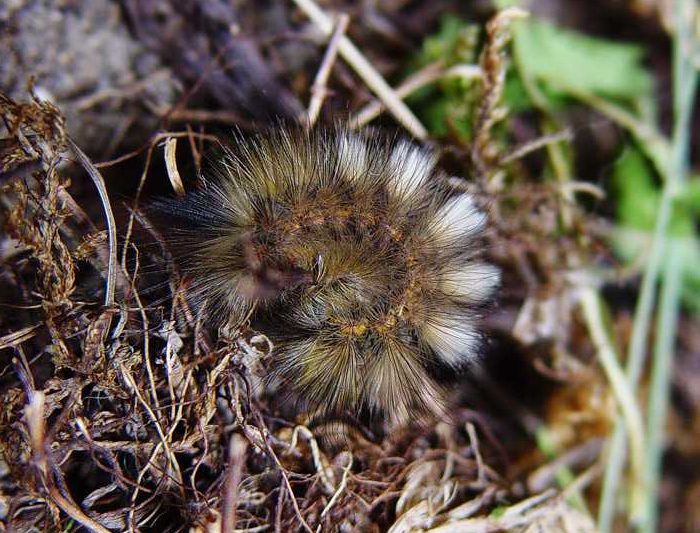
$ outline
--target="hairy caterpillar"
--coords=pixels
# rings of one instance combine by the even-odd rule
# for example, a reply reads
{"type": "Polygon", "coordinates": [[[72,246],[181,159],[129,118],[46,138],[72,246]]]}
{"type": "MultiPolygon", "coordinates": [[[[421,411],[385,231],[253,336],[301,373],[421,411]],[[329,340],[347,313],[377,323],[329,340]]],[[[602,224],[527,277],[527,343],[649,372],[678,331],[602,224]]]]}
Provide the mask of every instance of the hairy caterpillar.
{"type": "Polygon", "coordinates": [[[399,424],[441,409],[443,394],[436,372],[456,371],[476,357],[480,336],[477,327],[479,312],[499,283],[499,269],[480,261],[479,238],[488,218],[476,207],[472,195],[452,189],[432,154],[406,141],[376,135],[352,133],[339,127],[310,133],[282,128],[247,140],[237,139],[200,189],[179,200],[166,200],[154,205],[155,212],[167,214],[172,252],[191,281],[191,295],[204,302],[213,321],[235,323],[253,311],[253,320],[271,339],[275,345],[268,380],[320,414],[333,415],[368,413],[399,424]]]}

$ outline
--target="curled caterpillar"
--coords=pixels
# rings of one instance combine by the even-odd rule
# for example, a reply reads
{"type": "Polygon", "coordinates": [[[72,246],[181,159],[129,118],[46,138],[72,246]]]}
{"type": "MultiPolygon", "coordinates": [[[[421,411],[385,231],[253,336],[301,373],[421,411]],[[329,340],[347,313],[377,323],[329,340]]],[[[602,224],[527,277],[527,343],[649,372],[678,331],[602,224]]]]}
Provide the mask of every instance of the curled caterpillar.
{"type": "Polygon", "coordinates": [[[400,424],[432,412],[440,412],[444,394],[437,374],[456,371],[475,358],[481,337],[477,327],[480,312],[499,282],[499,270],[480,259],[479,238],[488,219],[470,194],[453,190],[431,153],[406,141],[349,132],[341,128],[309,133],[282,128],[247,140],[237,139],[201,188],[182,199],[160,202],[154,210],[168,214],[173,254],[191,281],[191,295],[204,302],[213,321],[235,323],[252,312],[253,321],[275,344],[267,380],[318,413],[336,416],[365,413],[400,424]]]}

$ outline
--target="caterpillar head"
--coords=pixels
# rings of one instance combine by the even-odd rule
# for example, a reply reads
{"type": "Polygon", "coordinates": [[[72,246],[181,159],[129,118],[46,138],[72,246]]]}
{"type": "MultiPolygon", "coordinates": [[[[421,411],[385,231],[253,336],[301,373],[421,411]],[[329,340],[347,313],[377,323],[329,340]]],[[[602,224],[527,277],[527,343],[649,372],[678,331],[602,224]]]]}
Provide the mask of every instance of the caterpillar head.
{"type": "Polygon", "coordinates": [[[477,357],[481,337],[478,328],[479,317],[499,282],[499,270],[480,259],[480,236],[488,220],[470,194],[452,189],[432,154],[406,141],[374,135],[365,136],[339,128],[311,133],[281,129],[246,140],[239,139],[214,166],[214,171],[201,188],[180,200],[162,201],[154,209],[167,214],[172,252],[191,281],[191,293],[195,301],[203,302],[212,321],[235,323],[252,312],[252,322],[269,336],[275,345],[267,382],[284,391],[315,414],[335,416],[368,413],[398,424],[443,411],[444,390],[436,376],[443,371],[457,372],[477,357]]]}

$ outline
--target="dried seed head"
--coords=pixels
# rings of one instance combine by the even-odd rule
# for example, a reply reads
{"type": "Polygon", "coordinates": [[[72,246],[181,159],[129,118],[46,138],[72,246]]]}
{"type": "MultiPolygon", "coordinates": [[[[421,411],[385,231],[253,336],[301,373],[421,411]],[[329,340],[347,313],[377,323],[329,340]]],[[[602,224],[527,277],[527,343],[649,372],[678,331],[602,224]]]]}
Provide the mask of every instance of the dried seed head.
{"type": "Polygon", "coordinates": [[[237,143],[215,166],[215,172],[201,189],[181,200],[165,201],[155,205],[154,212],[167,215],[172,251],[191,280],[193,298],[205,302],[210,318],[218,323],[240,321],[255,305],[254,321],[275,343],[268,382],[288,393],[318,414],[337,416],[367,412],[399,424],[442,409],[443,391],[436,374],[456,371],[475,358],[479,348],[478,318],[481,310],[499,283],[499,270],[479,259],[479,237],[488,220],[471,195],[451,189],[432,154],[410,143],[376,136],[364,136],[339,128],[323,132],[306,133],[282,129],[237,143]]]}

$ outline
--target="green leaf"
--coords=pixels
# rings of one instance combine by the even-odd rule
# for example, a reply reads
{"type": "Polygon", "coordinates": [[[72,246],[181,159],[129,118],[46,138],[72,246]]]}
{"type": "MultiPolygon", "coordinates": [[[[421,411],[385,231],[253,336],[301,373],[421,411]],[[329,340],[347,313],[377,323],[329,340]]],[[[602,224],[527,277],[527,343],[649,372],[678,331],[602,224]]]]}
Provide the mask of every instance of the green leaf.
{"type": "Polygon", "coordinates": [[[611,41],[560,28],[542,20],[533,18],[516,23],[514,30],[514,39],[520,69],[524,70],[529,77],[547,85],[552,89],[565,93],[591,93],[606,97],[632,100],[642,97],[649,97],[652,89],[652,79],[642,65],[643,49],[639,46],[611,41]]]}
{"type": "Polygon", "coordinates": [[[489,517],[495,519],[501,518],[507,512],[508,508],[507,506],[502,505],[496,507],[489,513],[489,517]]]}
{"type": "Polygon", "coordinates": [[[700,176],[695,176],[689,180],[679,198],[677,201],[690,211],[697,213],[700,213],[700,176]]]}
{"type": "Polygon", "coordinates": [[[477,59],[480,30],[478,25],[469,23],[454,15],[447,15],[442,18],[440,27],[437,33],[425,39],[420,53],[417,59],[420,67],[439,60],[450,66],[459,63],[474,63],[477,59]]]}
{"type": "MultiPolygon", "coordinates": [[[[440,137],[454,132],[463,142],[467,142],[470,137],[473,110],[478,103],[479,89],[478,79],[467,79],[457,76],[442,78],[435,86],[425,87],[409,97],[407,101],[426,125],[433,136],[440,137]]],[[[447,67],[460,64],[473,64],[477,61],[479,40],[481,29],[478,25],[469,23],[455,16],[449,15],[442,18],[440,29],[436,34],[425,39],[420,53],[412,63],[412,71],[440,60],[447,67]]]]}
{"type": "MultiPolygon", "coordinates": [[[[629,146],[615,164],[612,180],[612,187],[614,196],[617,201],[616,217],[619,224],[628,228],[652,232],[655,224],[661,192],[653,173],[652,168],[640,151],[629,146]]],[[[688,202],[693,198],[683,195],[675,201],[669,227],[669,233],[675,236],[687,237],[695,235],[694,223],[690,209],[695,206],[688,202]]]]}
{"type": "Polygon", "coordinates": [[[660,194],[652,169],[642,154],[636,149],[629,146],[615,163],[612,179],[613,194],[616,199],[616,217],[619,224],[631,228],[648,231],[653,230],[656,218],[660,194]]]}
{"type": "MultiPolygon", "coordinates": [[[[612,244],[617,256],[629,265],[644,257],[650,246],[661,195],[660,188],[655,179],[651,166],[638,149],[629,146],[615,164],[612,179],[612,190],[616,206],[616,217],[618,225],[612,235],[612,244]]],[[[700,208],[700,180],[693,177],[674,204],[668,231],[669,235],[683,242],[684,264],[689,266],[684,271],[682,299],[688,309],[696,315],[700,314],[700,271],[697,267],[700,263],[700,244],[692,215],[700,208]]]]}

